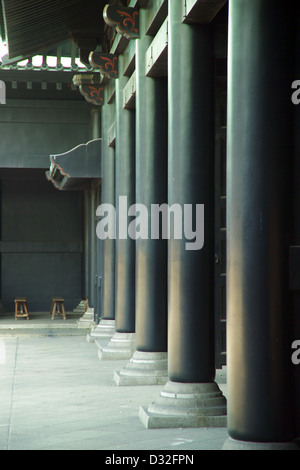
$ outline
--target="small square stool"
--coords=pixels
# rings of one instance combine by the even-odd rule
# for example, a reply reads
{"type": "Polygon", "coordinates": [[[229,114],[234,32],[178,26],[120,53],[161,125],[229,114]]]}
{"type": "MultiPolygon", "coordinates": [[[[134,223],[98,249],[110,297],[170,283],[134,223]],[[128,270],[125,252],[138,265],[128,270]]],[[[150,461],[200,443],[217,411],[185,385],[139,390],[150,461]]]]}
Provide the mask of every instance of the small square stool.
{"type": "Polygon", "coordinates": [[[20,318],[27,318],[28,321],[29,319],[29,317],[27,305],[27,299],[25,298],[16,298],[15,301],[15,319],[20,318]]]}
{"type": "Polygon", "coordinates": [[[53,297],[52,300],[51,309],[50,314],[53,321],[56,315],[57,316],[62,316],[64,320],[66,320],[66,316],[64,304],[64,299],[60,297],[53,297]]]}

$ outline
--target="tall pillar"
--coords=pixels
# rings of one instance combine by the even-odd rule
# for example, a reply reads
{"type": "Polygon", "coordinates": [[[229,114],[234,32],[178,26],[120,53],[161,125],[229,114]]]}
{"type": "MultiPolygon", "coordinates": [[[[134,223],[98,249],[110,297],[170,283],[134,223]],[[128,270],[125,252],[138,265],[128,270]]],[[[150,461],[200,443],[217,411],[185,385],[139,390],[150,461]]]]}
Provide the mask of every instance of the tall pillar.
{"type": "Polygon", "coordinates": [[[115,113],[116,117],[116,192],[117,234],[115,246],[116,248],[115,281],[115,322],[116,332],[107,346],[99,349],[99,359],[115,359],[120,358],[129,359],[132,355],[135,349],[135,240],[133,240],[125,233],[119,233],[120,228],[118,222],[120,217],[125,220],[125,228],[128,222],[128,219],[125,205],[119,204],[119,197],[127,197],[127,209],[135,204],[135,115],[133,110],[128,110],[123,108],[123,90],[127,80],[122,74],[123,66],[123,57],[119,56],[119,63],[120,77],[116,81],[115,103],[116,109],[115,113]]]}
{"type": "MultiPolygon", "coordinates": [[[[182,23],[182,2],[169,1],[169,198],[169,205],[179,204],[183,210],[185,204],[193,205],[193,219],[195,223],[196,204],[205,204],[205,223],[204,246],[201,245],[201,220],[198,216],[197,244],[190,251],[186,244],[192,241],[183,236],[181,240],[172,236],[169,244],[168,353],[168,381],[157,400],[147,408],[140,408],[140,418],[147,427],[171,427],[226,426],[226,401],[215,382],[214,333],[214,79],[213,40],[211,27],[202,25],[188,25],[182,23]]],[[[191,214],[185,222],[191,225],[191,214]]]]}
{"type": "Polygon", "coordinates": [[[84,251],[83,255],[84,259],[84,268],[83,291],[83,295],[86,299],[89,295],[89,195],[87,190],[84,190],[83,195],[83,222],[84,226],[83,229],[84,247],[84,251]]]}
{"type": "MultiPolygon", "coordinates": [[[[90,305],[78,322],[78,326],[85,328],[88,326],[92,327],[95,323],[97,304],[96,279],[99,269],[97,262],[99,246],[96,237],[96,219],[95,217],[97,192],[95,188],[90,187],[89,189],[85,190],[84,195],[85,203],[84,201],[85,218],[84,222],[85,248],[85,267],[86,289],[85,295],[88,299],[90,305]]],[[[91,139],[97,139],[100,137],[101,129],[101,109],[94,109],[91,111],[90,122],[90,135],[91,139]]],[[[99,155],[99,159],[101,159],[101,155],[99,155]]]]}
{"type": "MultiPolygon", "coordinates": [[[[99,323],[95,329],[91,333],[87,335],[87,340],[91,342],[102,339],[111,339],[115,332],[115,240],[111,238],[103,240],[98,240],[97,244],[101,244],[101,304],[100,312],[101,318],[99,323]]],[[[101,204],[110,204],[115,207],[115,155],[114,148],[108,147],[108,132],[110,127],[113,123],[114,113],[114,106],[107,103],[107,88],[105,94],[105,103],[102,109],[101,132],[102,141],[101,150],[102,154],[101,169],[102,180],[101,191],[101,204]]]]}
{"type": "MultiPolygon", "coordinates": [[[[300,188],[299,184],[300,174],[300,104],[298,100],[298,104],[294,105],[294,143],[294,182],[293,186],[294,192],[293,198],[294,204],[293,216],[294,220],[293,225],[293,241],[292,245],[294,250],[299,253],[300,247],[300,219],[299,215],[300,207],[300,188]]],[[[293,286],[294,290],[292,294],[293,298],[294,335],[293,339],[293,343],[300,340],[300,292],[299,277],[298,275],[300,266],[299,255],[296,257],[297,269],[294,274],[297,276],[297,284],[293,286]]],[[[297,20],[297,24],[296,28],[297,32],[296,49],[296,69],[294,79],[299,80],[300,74],[300,5],[298,2],[296,16],[297,20]]],[[[296,396],[300,396],[300,368],[298,348],[296,352],[294,347],[292,353],[297,355],[296,362],[293,356],[294,368],[296,396]]],[[[299,440],[300,434],[300,404],[299,400],[296,404],[296,418],[297,428],[296,432],[299,440]]],[[[292,98],[294,102],[295,89],[293,87],[292,92],[292,98]]],[[[299,87],[297,87],[297,98],[299,98],[299,87]]]]}
{"type": "Polygon", "coordinates": [[[228,369],[228,430],[230,438],[225,442],[224,449],[258,449],[275,450],[294,448],[291,444],[294,436],[293,422],[294,400],[291,379],[291,318],[288,287],[288,255],[290,222],[289,217],[291,203],[290,196],[292,168],[293,140],[292,108],[290,91],[293,78],[293,51],[294,15],[293,2],[284,3],[279,0],[231,0],[230,7],[228,139],[228,301],[228,336],[227,347],[228,369]]]}
{"type": "MultiPolygon", "coordinates": [[[[96,263],[97,255],[96,257],[97,247],[98,241],[96,237],[96,192],[95,188],[91,187],[89,191],[89,222],[90,226],[89,233],[89,275],[90,279],[89,286],[89,306],[95,309],[95,303],[96,299],[95,290],[96,284],[95,280],[98,267],[97,268],[96,263]]],[[[100,137],[101,129],[101,109],[93,109],[91,112],[91,139],[97,139],[100,137]]],[[[101,158],[101,155],[98,156],[101,158]]]]}
{"type": "Polygon", "coordinates": [[[101,108],[96,108],[98,109],[92,109],[91,114],[91,139],[93,140],[97,139],[101,137],[101,120],[102,112],[101,108]]]}
{"type": "Polygon", "coordinates": [[[95,190],[90,188],[89,193],[89,207],[90,205],[89,212],[90,210],[89,219],[90,226],[89,249],[89,276],[90,280],[89,285],[89,306],[94,308],[95,302],[95,258],[96,236],[96,211],[95,190]]]}
{"type": "Polygon", "coordinates": [[[87,300],[88,298],[88,308],[84,307],[84,314],[78,321],[78,326],[81,328],[93,327],[95,318],[94,314],[95,300],[95,286],[96,266],[95,259],[97,256],[97,252],[95,230],[95,189],[86,189],[84,192],[84,295],[87,300]]]}
{"type": "MultiPolygon", "coordinates": [[[[167,192],[167,79],[146,77],[146,52],[151,43],[152,37],[146,35],[146,10],[140,9],[140,30],[141,38],[136,41],[136,198],[137,204],[142,204],[147,210],[148,233],[146,238],[137,238],[136,245],[136,351],[130,361],[125,368],[115,374],[115,380],[118,385],[139,385],[164,384],[167,380],[167,240],[151,238],[151,207],[154,203],[158,205],[167,204],[168,199],[167,192]]],[[[144,215],[137,207],[137,216],[144,215]]]]}

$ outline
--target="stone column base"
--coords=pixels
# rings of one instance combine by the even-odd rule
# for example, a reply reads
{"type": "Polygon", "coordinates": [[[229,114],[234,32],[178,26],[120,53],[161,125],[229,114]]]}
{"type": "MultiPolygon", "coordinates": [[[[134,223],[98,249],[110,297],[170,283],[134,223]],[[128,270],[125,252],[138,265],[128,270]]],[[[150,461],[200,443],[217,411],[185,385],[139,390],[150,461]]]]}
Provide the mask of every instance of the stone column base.
{"type": "Polygon", "coordinates": [[[114,377],[114,381],[118,386],[151,385],[162,385],[166,383],[168,379],[168,370],[167,353],[146,352],[136,351],[125,368],[118,372],[115,372],[114,377]]]}
{"type": "Polygon", "coordinates": [[[135,333],[120,333],[116,332],[111,339],[107,345],[103,346],[96,340],[96,343],[99,349],[98,356],[100,360],[109,360],[130,359],[135,351],[136,345],[136,337],[135,333]]]}
{"type": "Polygon", "coordinates": [[[111,339],[115,333],[115,320],[110,320],[102,319],[99,324],[92,332],[87,334],[87,341],[90,343],[94,343],[96,339],[111,339]]]}
{"type": "Polygon", "coordinates": [[[84,314],[86,309],[86,302],[87,302],[86,300],[82,300],[78,305],[73,311],[73,313],[84,314]]]}
{"type": "Polygon", "coordinates": [[[221,450],[239,450],[237,451],[246,450],[248,451],[253,450],[298,450],[299,452],[299,447],[295,443],[291,442],[282,443],[272,442],[252,442],[240,441],[233,439],[229,437],[225,442],[221,450]]]}
{"type": "Polygon", "coordinates": [[[191,384],[177,383],[168,381],[155,402],[146,407],[140,407],[139,414],[140,419],[146,428],[150,429],[159,428],[215,427],[227,427],[226,404],[226,399],[215,382],[200,384],[191,384]]]}
{"type": "Polygon", "coordinates": [[[78,328],[87,328],[92,327],[92,326],[94,323],[94,309],[92,308],[88,308],[82,317],[78,320],[77,325],[78,323],[78,328]]]}

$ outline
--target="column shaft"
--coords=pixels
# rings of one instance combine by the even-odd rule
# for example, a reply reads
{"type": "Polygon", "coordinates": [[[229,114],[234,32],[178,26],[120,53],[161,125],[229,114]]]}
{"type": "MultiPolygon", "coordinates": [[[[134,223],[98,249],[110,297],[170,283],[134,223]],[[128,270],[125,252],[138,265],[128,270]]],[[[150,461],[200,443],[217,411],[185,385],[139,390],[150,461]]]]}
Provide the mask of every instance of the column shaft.
{"type": "Polygon", "coordinates": [[[89,192],[89,212],[90,210],[89,219],[90,226],[89,243],[89,302],[89,306],[94,308],[95,304],[95,275],[96,273],[95,268],[96,268],[95,264],[96,232],[96,208],[95,193],[95,189],[91,189],[89,192]]]}
{"type": "Polygon", "coordinates": [[[84,190],[83,195],[83,225],[84,223],[83,232],[84,242],[83,263],[84,267],[83,272],[84,272],[83,287],[83,296],[88,298],[89,294],[89,280],[90,282],[89,275],[89,195],[87,190],[84,190]]]}
{"type": "Polygon", "coordinates": [[[182,3],[169,0],[169,68],[168,95],[169,99],[168,136],[168,202],[171,213],[174,209],[174,225],[171,217],[168,272],[168,380],[157,399],[146,408],[141,406],[139,413],[140,419],[146,427],[224,427],[226,423],[226,401],[215,381],[214,342],[214,86],[213,43],[212,32],[209,26],[183,24],[182,3]],[[205,208],[205,224],[202,215],[203,204],[205,208]],[[182,212],[182,218],[177,217],[182,212]]]}
{"type": "Polygon", "coordinates": [[[182,2],[171,2],[169,9],[169,205],[180,204],[183,210],[185,204],[192,204],[195,228],[195,204],[205,204],[205,242],[202,250],[190,251],[186,248],[187,239],[177,240],[171,238],[169,250],[169,377],[171,381],[197,383],[214,381],[215,374],[214,353],[214,87],[213,44],[212,33],[209,26],[182,24],[182,2]]]}
{"type": "Polygon", "coordinates": [[[148,352],[167,352],[167,240],[151,238],[151,205],[156,204],[167,204],[167,78],[153,78],[145,76],[145,58],[146,52],[151,42],[151,37],[145,35],[145,10],[140,10],[140,18],[141,38],[136,41],[136,146],[136,200],[148,209],[148,239],[138,239],[136,257],[136,316],[137,350],[148,352]]]}
{"type": "MultiPolygon", "coordinates": [[[[116,81],[116,198],[117,220],[119,213],[119,196],[126,196],[128,207],[135,204],[135,115],[133,110],[129,110],[123,109],[123,89],[127,79],[121,75],[116,81]]],[[[122,239],[117,235],[116,246],[116,331],[119,333],[135,333],[135,241],[129,237],[122,239]]],[[[122,71],[123,56],[119,56],[119,68],[122,71]]],[[[118,234],[119,226],[117,222],[117,232],[118,234]]],[[[121,216],[126,216],[126,214],[121,214],[121,216]]]]}
{"type": "MultiPolygon", "coordinates": [[[[89,306],[96,308],[96,273],[98,270],[96,257],[98,241],[96,237],[96,189],[90,189],[87,191],[88,205],[88,247],[87,245],[88,253],[88,283],[89,287],[88,290],[89,306]]],[[[96,139],[100,137],[101,129],[101,109],[94,109],[91,111],[90,130],[91,139],[96,139]]],[[[101,155],[99,155],[99,159],[101,159],[101,155]]]]}
{"type": "Polygon", "coordinates": [[[230,5],[228,145],[228,336],[228,361],[229,433],[232,438],[243,441],[270,442],[287,441],[293,438],[292,420],[293,406],[291,383],[290,335],[291,319],[289,309],[288,282],[289,209],[290,201],[292,153],[292,108],[290,94],[292,79],[293,41],[293,2],[283,4],[280,0],[231,0],[230,5]]]}
{"type": "MultiPolygon", "coordinates": [[[[112,113],[113,105],[105,104],[102,109],[102,193],[101,204],[110,204],[115,206],[115,154],[114,149],[108,146],[108,133],[109,127],[113,124],[112,117],[112,113]]],[[[115,240],[111,238],[102,241],[102,290],[101,313],[101,318],[107,320],[115,320],[115,240]]]]}
{"type": "MultiPolygon", "coordinates": [[[[293,201],[294,205],[293,218],[294,216],[293,231],[293,237],[292,246],[300,248],[300,220],[299,216],[300,200],[300,188],[299,184],[300,176],[300,131],[299,133],[300,125],[300,103],[294,106],[294,114],[295,118],[294,127],[295,130],[294,137],[295,144],[294,149],[294,182],[293,186],[294,192],[293,201]]],[[[293,340],[300,340],[300,292],[299,288],[296,288],[293,293],[293,306],[294,328],[294,333],[293,340]]],[[[299,79],[300,75],[300,6],[298,2],[296,16],[297,20],[297,24],[296,28],[297,32],[296,47],[296,70],[293,81],[299,79]]],[[[294,367],[295,378],[296,396],[300,396],[300,365],[296,364],[294,367]]],[[[296,407],[297,436],[300,436],[300,401],[298,400],[296,407]]],[[[296,92],[293,88],[292,93],[296,92]]]]}

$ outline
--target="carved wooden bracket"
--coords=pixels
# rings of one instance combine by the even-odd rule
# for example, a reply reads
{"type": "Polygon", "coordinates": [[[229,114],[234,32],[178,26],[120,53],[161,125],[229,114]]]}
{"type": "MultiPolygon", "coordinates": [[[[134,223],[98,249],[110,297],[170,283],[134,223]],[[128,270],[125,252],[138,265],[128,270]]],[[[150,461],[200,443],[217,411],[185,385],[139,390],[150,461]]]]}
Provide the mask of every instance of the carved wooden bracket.
{"type": "Polygon", "coordinates": [[[87,102],[91,103],[97,106],[103,105],[104,101],[104,86],[99,83],[99,75],[95,74],[90,75],[86,74],[79,74],[73,76],[73,81],[72,79],[74,85],[79,87],[79,92],[83,95],[87,102]]]}
{"type": "Polygon", "coordinates": [[[106,5],[103,12],[103,18],[107,25],[116,29],[117,32],[129,39],[134,39],[139,38],[139,10],[135,8],[127,7],[121,7],[114,5],[106,5]]]}
{"type": "Polygon", "coordinates": [[[74,85],[78,87],[83,84],[90,84],[99,83],[99,80],[97,83],[95,80],[95,75],[93,74],[76,74],[78,75],[74,75],[72,81],[74,85]]]}
{"type": "Polygon", "coordinates": [[[97,84],[81,84],[79,87],[80,93],[85,97],[86,101],[93,104],[97,106],[102,106],[104,103],[104,89],[103,85],[97,84]]]}
{"type": "Polygon", "coordinates": [[[100,69],[100,73],[110,78],[118,78],[118,56],[111,54],[106,54],[99,52],[91,52],[89,56],[89,62],[92,67],[100,69]]]}

